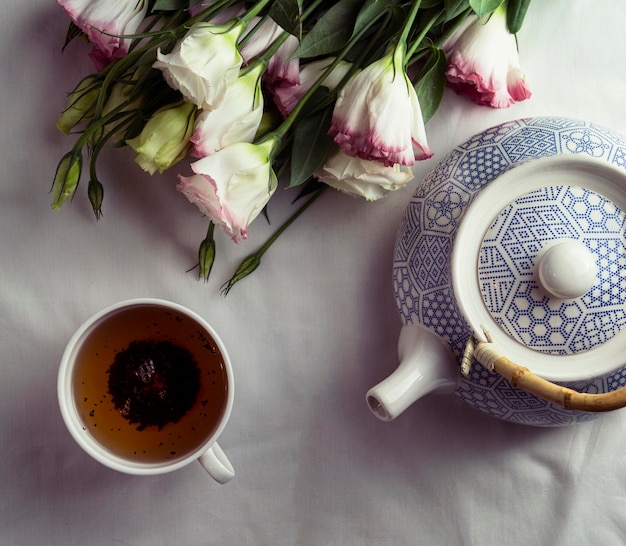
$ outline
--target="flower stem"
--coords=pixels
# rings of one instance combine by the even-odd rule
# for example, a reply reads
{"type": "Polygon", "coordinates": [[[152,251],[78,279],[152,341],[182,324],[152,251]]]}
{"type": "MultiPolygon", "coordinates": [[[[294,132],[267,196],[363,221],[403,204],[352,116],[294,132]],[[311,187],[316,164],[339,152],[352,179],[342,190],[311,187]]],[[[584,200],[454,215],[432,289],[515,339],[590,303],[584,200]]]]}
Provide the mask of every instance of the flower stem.
{"type": "Polygon", "coordinates": [[[417,49],[422,43],[426,35],[430,30],[439,18],[444,11],[439,11],[433,15],[433,16],[424,27],[418,36],[407,50],[406,57],[407,60],[411,59],[413,55],[417,49]]]}
{"type": "Polygon", "coordinates": [[[438,39],[434,42],[436,46],[441,47],[450,37],[464,21],[468,17],[473,13],[472,8],[468,8],[456,17],[454,21],[438,39]]]}
{"type": "Polygon", "coordinates": [[[276,137],[281,140],[297,119],[300,113],[308,101],[323,83],[326,78],[345,57],[352,48],[370,28],[376,21],[379,17],[375,17],[364,26],[358,32],[354,34],[348,43],[323,73],[301,98],[290,113],[284,120],[273,132],[268,134],[263,138],[276,137]]]}
{"type": "Polygon", "coordinates": [[[247,25],[251,20],[259,14],[262,10],[271,0],[259,0],[256,4],[245,13],[240,19],[240,21],[247,25]]]}
{"type": "Polygon", "coordinates": [[[312,197],[307,200],[296,212],[283,223],[280,227],[260,248],[257,252],[258,256],[262,256],[286,229],[319,197],[326,187],[326,185],[315,192],[312,197]]]}
{"type": "Polygon", "coordinates": [[[409,34],[418,12],[421,4],[421,0],[416,0],[413,4],[410,11],[405,23],[401,34],[398,40],[398,45],[402,44],[406,47],[406,42],[409,34]]]}
{"type": "Polygon", "coordinates": [[[256,270],[260,265],[262,257],[265,253],[279,237],[307,208],[313,204],[326,188],[326,185],[319,189],[290,217],[279,227],[276,231],[256,252],[249,255],[243,260],[229,281],[222,285],[221,290],[222,295],[226,296],[235,284],[256,270]]]}

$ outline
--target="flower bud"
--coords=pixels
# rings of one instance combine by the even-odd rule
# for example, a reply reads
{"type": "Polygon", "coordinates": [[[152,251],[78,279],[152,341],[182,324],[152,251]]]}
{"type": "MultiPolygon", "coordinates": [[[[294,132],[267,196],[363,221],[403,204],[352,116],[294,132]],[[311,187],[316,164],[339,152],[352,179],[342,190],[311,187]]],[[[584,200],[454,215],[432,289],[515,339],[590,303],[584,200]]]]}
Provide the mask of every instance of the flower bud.
{"type": "Polygon", "coordinates": [[[211,270],[215,261],[216,249],[215,241],[213,236],[214,224],[211,222],[207,236],[200,245],[199,250],[199,276],[206,281],[208,281],[211,270]]]}
{"type": "Polygon", "coordinates": [[[126,142],[138,153],[136,160],[140,167],[151,174],[157,171],[161,173],[183,158],[186,154],[194,126],[196,108],[193,103],[183,102],[178,104],[166,106],[155,113],[147,122],[140,135],[126,142]]]}
{"type": "Polygon", "coordinates": [[[56,124],[57,128],[64,133],[67,134],[77,125],[84,120],[93,116],[95,110],[95,106],[99,93],[99,87],[97,84],[97,78],[93,76],[88,76],[81,81],[75,89],[69,95],[66,107],[56,124]]]}
{"type": "Polygon", "coordinates": [[[79,152],[71,151],[63,156],[57,168],[52,188],[53,197],[52,208],[58,210],[64,202],[73,196],[80,178],[82,167],[82,154],[79,152]]]}
{"type": "Polygon", "coordinates": [[[222,293],[225,297],[231,289],[235,283],[241,280],[255,271],[261,264],[261,253],[253,253],[246,257],[237,269],[231,279],[222,286],[222,293]]]}
{"type": "Polygon", "coordinates": [[[101,183],[96,179],[92,178],[89,182],[88,187],[88,196],[94,212],[97,219],[99,219],[102,214],[101,207],[103,199],[103,187],[101,183]]]}

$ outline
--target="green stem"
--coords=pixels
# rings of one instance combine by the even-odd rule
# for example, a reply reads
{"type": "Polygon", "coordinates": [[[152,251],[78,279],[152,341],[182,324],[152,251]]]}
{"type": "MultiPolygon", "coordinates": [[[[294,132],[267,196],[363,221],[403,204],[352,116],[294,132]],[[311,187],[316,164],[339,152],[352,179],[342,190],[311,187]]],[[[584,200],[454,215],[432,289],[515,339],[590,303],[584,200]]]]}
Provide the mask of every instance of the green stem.
{"type": "Polygon", "coordinates": [[[420,7],[421,3],[421,0],[416,0],[413,4],[410,11],[397,44],[405,44],[420,7]]]}
{"type": "MultiPolygon", "coordinates": [[[[281,46],[291,34],[285,31],[255,60],[255,64],[258,62],[262,62],[269,64],[270,59],[272,58],[281,46]]],[[[302,21],[306,20],[324,0],[315,0],[306,10],[301,17],[302,21]]],[[[264,21],[260,21],[246,36],[246,37],[238,43],[240,47],[246,43],[260,27],[264,21]]]]}
{"type": "Polygon", "coordinates": [[[441,47],[465,20],[469,16],[473,13],[473,8],[468,8],[456,17],[452,25],[439,37],[435,43],[436,47],[441,47]]]}
{"type": "Polygon", "coordinates": [[[203,22],[209,17],[216,13],[220,12],[224,9],[230,7],[230,5],[236,3],[232,0],[222,0],[214,3],[204,9],[193,17],[186,21],[187,28],[197,22],[203,22]]]}
{"type": "Polygon", "coordinates": [[[282,140],[286,133],[297,119],[300,113],[308,101],[314,94],[322,84],[326,78],[334,69],[346,56],[352,48],[372,26],[380,16],[374,18],[358,32],[354,34],[348,43],[329,66],[325,70],[323,73],[309,89],[298,102],[294,108],[281,124],[275,130],[264,137],[262,141],[271,138],[275,138],[282,140]]]}
{"type": "Polygon", "coordinates": [[[245,13],[239,20],[246,25],[264,9],[266,5],[270,3],[273,0],[259,0],[256,4],[245,13]]]}
{"type": "Polygon", "coordinates": [[[259,259],[272,245],[287,229],[309,206],[313,204],[326,188],[326,186],[321,188],[310,198],[290,217],[282,224],[279,228],[259,249],[256,253],[259,259]]]}
{"type": "Polygon", "coordinates": [[[407,50],[406,59],[411,59],[416,50],[422,43],[427,34],[434,25],[439,18],[443,12],[443,10],[434,15],[428,22],[422,30],[418,36],[407,50]]]}
{"type": "Polygon", "coordinates": [[[247,256],[241,263],[231,278],[221,288],[221,293],[226,296],[235,284],[253,272],[260,266],[261,258],[264,254],[276,240],[322,193],[327,186],[323,186],[282,225],[257,251],[247,256]]]}

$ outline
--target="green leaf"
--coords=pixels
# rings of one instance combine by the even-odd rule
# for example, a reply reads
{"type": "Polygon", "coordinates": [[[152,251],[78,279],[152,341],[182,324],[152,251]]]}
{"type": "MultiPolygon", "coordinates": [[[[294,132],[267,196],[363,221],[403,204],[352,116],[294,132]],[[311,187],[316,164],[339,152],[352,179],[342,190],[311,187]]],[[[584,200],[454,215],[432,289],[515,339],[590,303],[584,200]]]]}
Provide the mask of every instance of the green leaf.
{"type": "Polygon", "coordinates": [[[185,9],[187,8],[189,4],[188,0],[155,0],[152,11],[175,11],[185,9]]]}
{"type": "Polygon", "coordinates": [[[442,49],[433,47],[431,55],[421,72],[415,85],[415,89],[419,100],[423,118],[425,123],[432,117],[440,105],[446,85],[446,79],[445,74],[447,67],[447,61],[445,53],[442,49]]]}
{"type": "Polygon", "coordinates": [[[441,0],[422,0],[420,4],[420,9],[426,9],[435,8],[439,9],[441,6],[441,0]]]}
{"type": "Polygon", "coordinates": [[[333,141],[327,134],[331,124],[332,114],[332,106],[302,119],[295,127],[292,150],[291,167],[291,178],[289,188],[296,187],[307,181],[312,174],[323,162],[327,156],[333,141]]]}
{"type": "Polygon", "coordinates": [[[64,50],[73,39],[82,34],[82,30],[74,23],[70,21],[66,35],[65,41],[62,50],[64,50]]]}
{"type": "Polygon", "coordinates": [[[389,9],[393,7],[393,3],[388,1],[380,0],[366,0],[358,14],[352,35],[354,36],[368,26],[369,26],[382,14],[389,9]]]}
{"type": "Polygon", "coordinates": [[[469,0],[445,0],[444,5],[446,17],[445,15],[445,20],[449,21],[455,18],[468,8],[470,4],[469,0]]]}
{"type": "Polygon", "coordinates": [[[511,34],[516,34],[521,28],[528,8],[531,0],[509,0],[507,6],[507,28],[511,34]]]}
{"type": "Polygon", "coordinates": [[[498,8],[502,4],[504,0],[469,0],[470,5],[478,17],[482,17],[490,14],[498,8]]]}
{"type": "Polygon", "coordinates": [[[300,40],[302,36],[302,23],[301,19],[302,7],[302,0],[275,0],[272,4],[268,15],[282,28],[287,32],[295,36],[300,40]]]}
{"type": "Polygon", "coordinates": [[[356,16],[363,0],[340,0],[327,11],[304,37],[294,56],[301,58],[305,58],[332,54],[343,48],[351,38],[356,16]]]}

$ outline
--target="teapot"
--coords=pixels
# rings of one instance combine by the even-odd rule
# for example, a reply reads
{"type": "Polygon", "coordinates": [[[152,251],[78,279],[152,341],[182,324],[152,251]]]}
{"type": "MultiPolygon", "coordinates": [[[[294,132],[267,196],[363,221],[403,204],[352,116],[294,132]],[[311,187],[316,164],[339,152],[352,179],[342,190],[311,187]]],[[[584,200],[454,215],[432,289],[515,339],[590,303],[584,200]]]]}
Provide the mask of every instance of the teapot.
{"type": "Polygon", "coordinates": [[[402,324],[398,344],[399,365],[393,373],[366,393],[366,403],[375,416],[385,421],[392,420],[427,393],[454,393],[474,408],[506,421],[537,426],[562,426],[589,420],[604,412],[626,407],[626,140],[610,130],[585,121],[558,117],[538,117],[506,122],[474,136],[444,157],[416,190],[401,221],[394,248],[393,282],[396,304],[402,324]]]}

